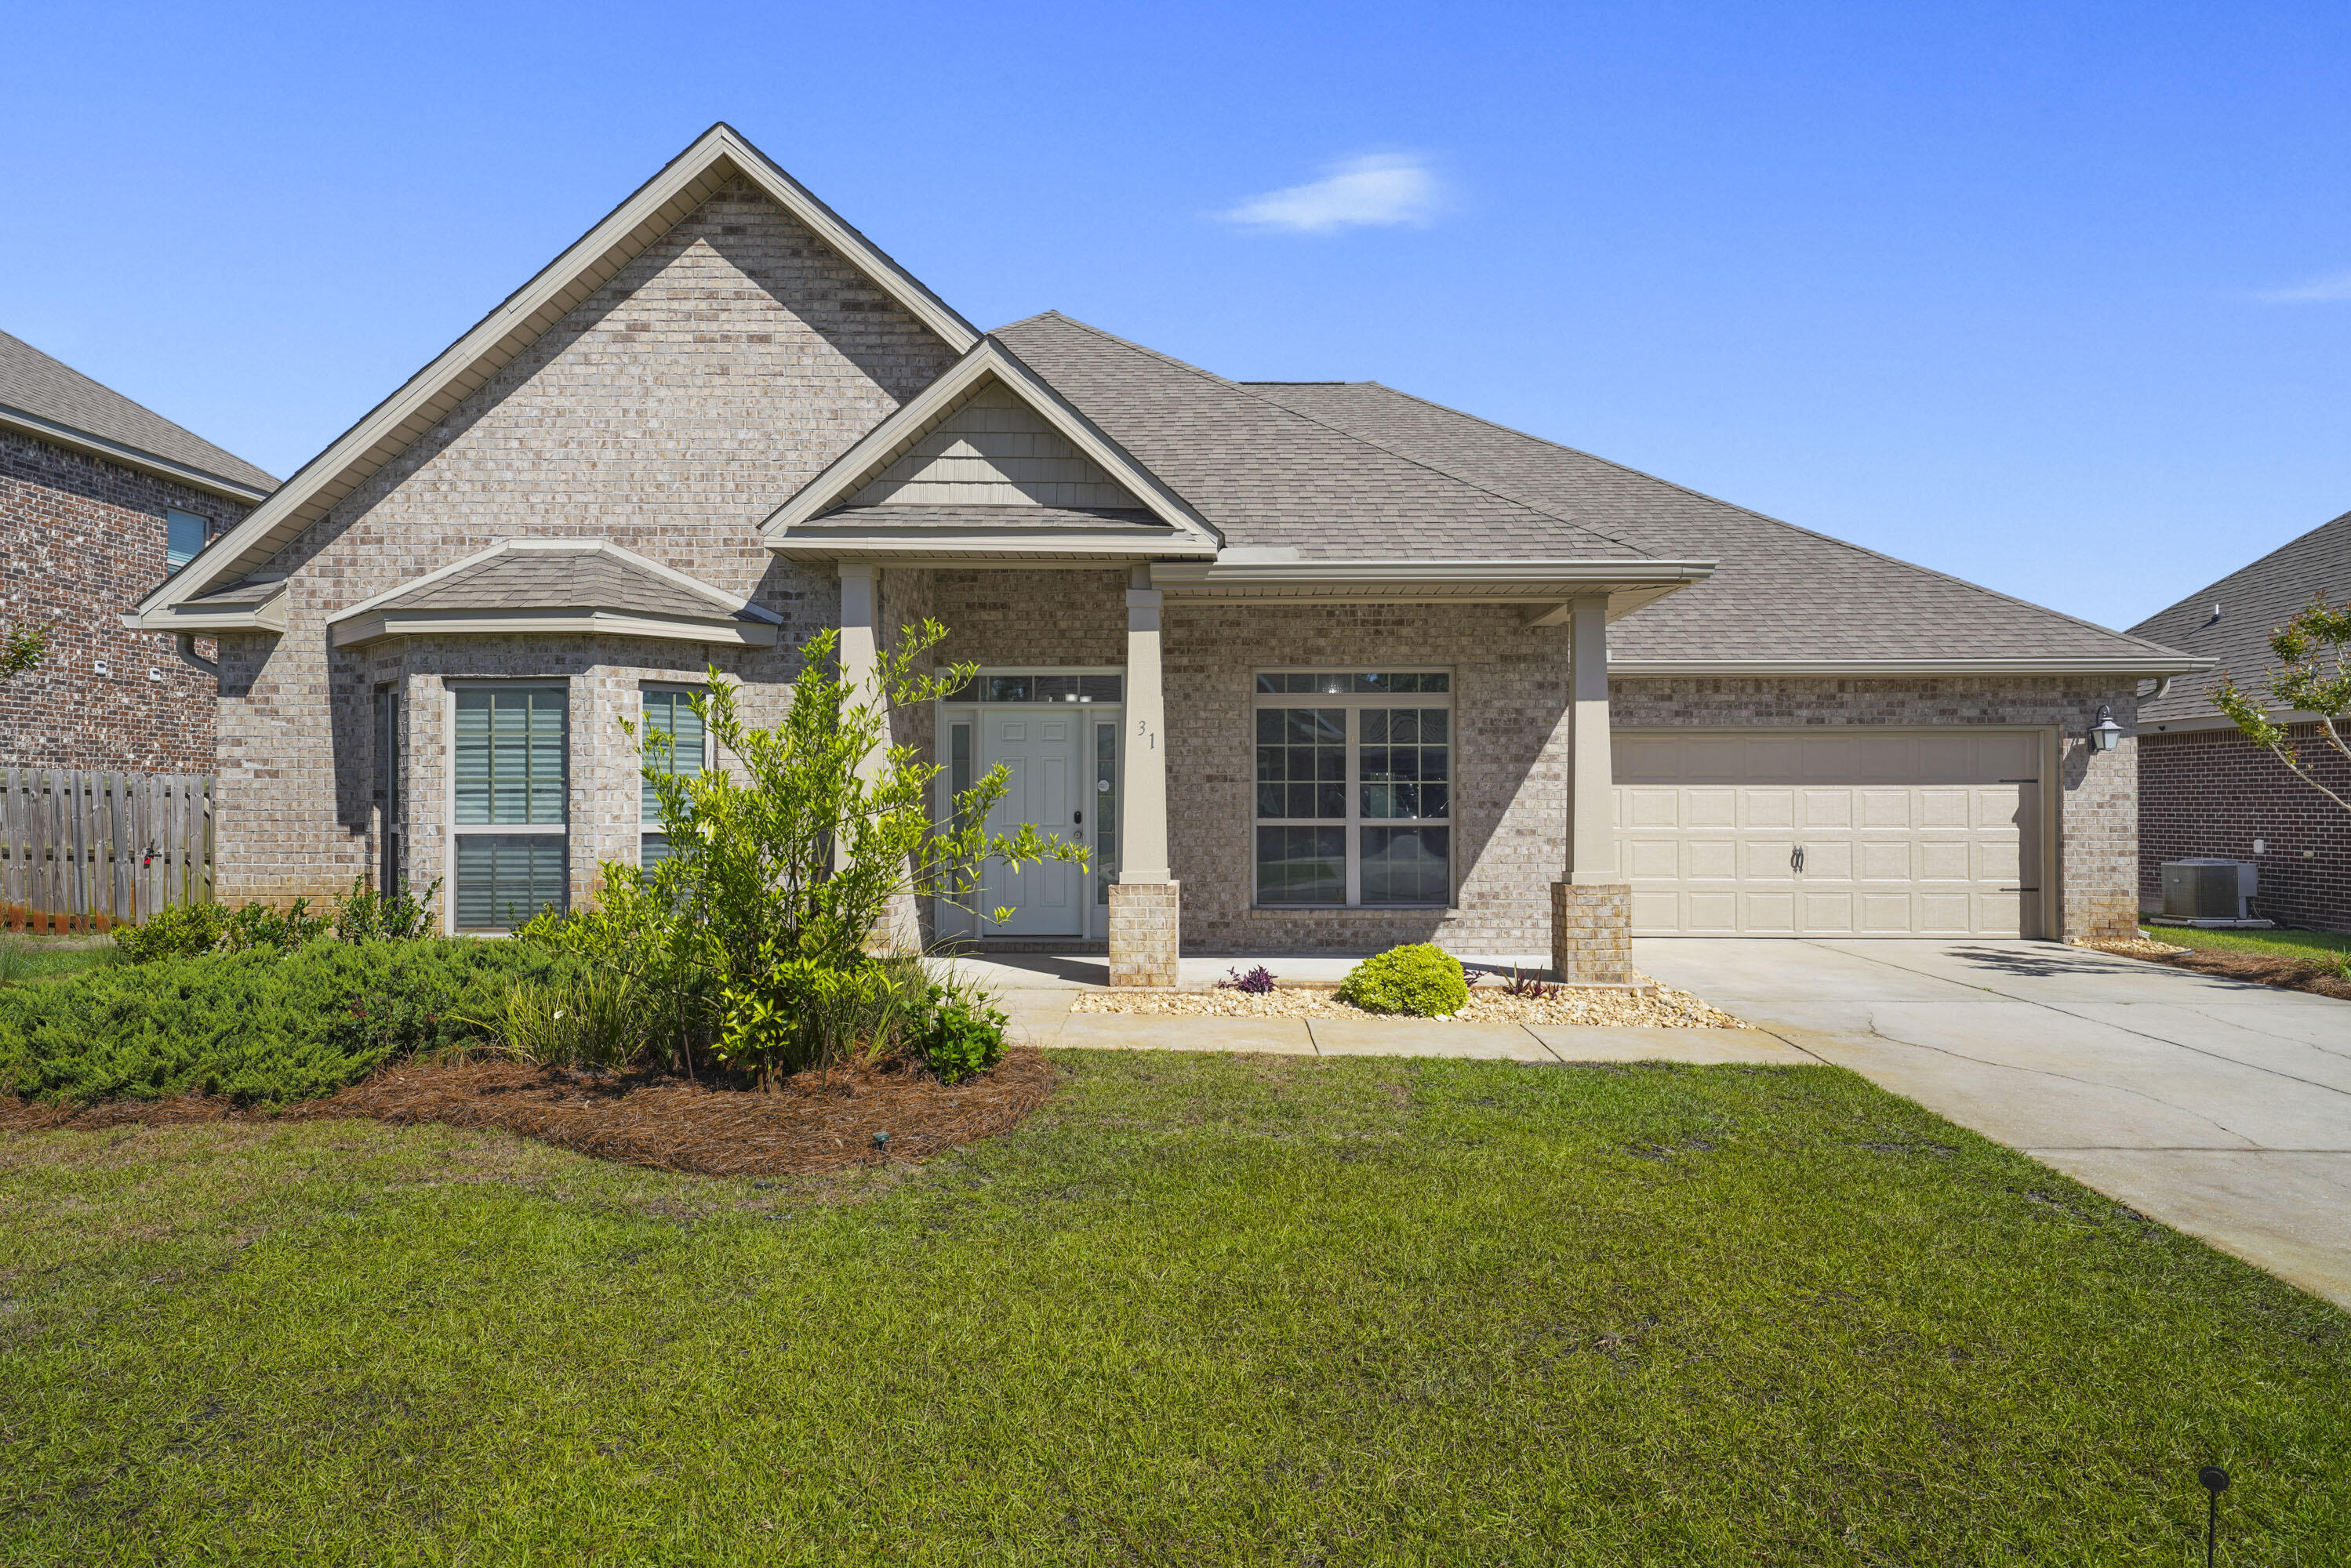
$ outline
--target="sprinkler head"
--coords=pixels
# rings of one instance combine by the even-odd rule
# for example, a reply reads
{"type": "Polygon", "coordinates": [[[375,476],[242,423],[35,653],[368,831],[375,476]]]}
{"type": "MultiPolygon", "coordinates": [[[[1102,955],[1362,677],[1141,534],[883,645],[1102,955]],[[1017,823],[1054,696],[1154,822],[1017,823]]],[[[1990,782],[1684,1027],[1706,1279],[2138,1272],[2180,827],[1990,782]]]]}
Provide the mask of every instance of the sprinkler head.
{"type": "MultiPolygon", "coordinates": [[[[886,1148],[890,1135],[887,1132],[876,1132],[872,1136],[872,1145],[877,1149],[886,1148]]],[[[2222,1484],[2226,1484],[2224,1476],[2222,1484]]]]}

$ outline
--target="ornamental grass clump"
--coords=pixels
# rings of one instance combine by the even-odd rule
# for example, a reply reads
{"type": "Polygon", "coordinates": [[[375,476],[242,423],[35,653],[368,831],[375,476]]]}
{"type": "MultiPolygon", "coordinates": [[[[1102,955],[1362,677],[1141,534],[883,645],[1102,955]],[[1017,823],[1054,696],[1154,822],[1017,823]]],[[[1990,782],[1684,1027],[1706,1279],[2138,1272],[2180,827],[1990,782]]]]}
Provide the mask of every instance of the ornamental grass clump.
{"type": "Polygon", "coordinates": [[[1448,1017],[1468,1003],[1468,986],[1459,960],[1431,944],[1415,944],[1397,946],[1358,964],[1343,980],[1336,994],[1339,1000],[1368,1011],[1421,1017],[1448,1017]]]}

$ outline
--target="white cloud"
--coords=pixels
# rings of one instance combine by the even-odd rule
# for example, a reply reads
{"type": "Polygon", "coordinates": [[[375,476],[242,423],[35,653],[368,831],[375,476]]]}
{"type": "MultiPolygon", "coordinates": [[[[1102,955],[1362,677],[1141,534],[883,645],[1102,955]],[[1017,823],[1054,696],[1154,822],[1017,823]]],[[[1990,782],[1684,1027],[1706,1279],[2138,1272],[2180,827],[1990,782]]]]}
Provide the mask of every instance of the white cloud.
{"type": "Polygon", "coordinates": [[[1332,165],[1324,179],[1259,195],[1221,214],[1226,220],[1247,225],[1311,234],[1326,234],[1355,226],[1425,225],[1436,214],[1443,193],[1441,183],[1425,159],[1410,154],[1383,154],[1357,158],[1332,165]]]}
{"type": "Polygon", "coordinates": [[[2259,297],[2267,303],[2351,302],[2351,271],[2314,279],[2290,287],[2262,292],[2259,297]]]}

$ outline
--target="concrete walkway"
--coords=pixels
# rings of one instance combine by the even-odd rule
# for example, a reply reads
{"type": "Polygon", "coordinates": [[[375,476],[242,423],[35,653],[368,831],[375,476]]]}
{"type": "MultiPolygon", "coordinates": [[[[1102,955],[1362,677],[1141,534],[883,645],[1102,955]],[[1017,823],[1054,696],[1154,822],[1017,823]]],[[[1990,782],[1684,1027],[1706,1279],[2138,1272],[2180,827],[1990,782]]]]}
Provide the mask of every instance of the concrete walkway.
{"type": "Polygon", "coordinates": [[[1636,962],[1659,981],[1694,993],[1820,1059],[1850,1068],[1956,1122],[2016,1148],[2150,1216],[2351,1309],[2351,1002],[2243,984],[2052,944],[1984,941],[1754,941],[1681,939],[1637,942],[1636,962]]]}
{"type": "MultiPolygon", "coordinates": [[[[998,988],[1019,1034],[1044,1046],[1466,1057],[1539,1061],[1664,1059],[1689,1062],[1834,1062],[2051,1166],[2132,1207],[2351,1309],[2351,1003],[2239,983],[2051,944],[2024,942],[1651,939],[1635,943],[1635,961],[1647,974],[1746,1019],[1763,1031],[1499,1026],[1440,1022],[1225,1019],[1070,1013],[1074,996],[1100,982],[1100,957],[1035,956],[963,963],[998,988]]],[[[1335,979],[1352,960],[1270,959],[1286,980],[1335,979]]],[[[1197,988],[1251,959],[1185,959],[1181,983],[1197,988]]]]}

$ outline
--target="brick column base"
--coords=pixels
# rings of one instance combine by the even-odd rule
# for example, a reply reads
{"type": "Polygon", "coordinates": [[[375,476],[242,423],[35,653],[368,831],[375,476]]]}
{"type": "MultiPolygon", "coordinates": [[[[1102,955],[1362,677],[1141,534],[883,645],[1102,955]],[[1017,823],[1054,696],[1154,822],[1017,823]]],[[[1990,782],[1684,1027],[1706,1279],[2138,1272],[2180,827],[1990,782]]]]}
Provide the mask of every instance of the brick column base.
{"type": "Polygon", "coordinates": [[[1552,966],[1564,984],[1626,985],[1635,978],[1630,956],[1630,888],[1625,883],[1576,884],[1563,882],[1552,883],[1552,966]]]}
{"type": "Polygon", "coordinates": [[[1180,935],[1180,884],[1173,881],[1156,883],[1113,883],[1109,890],[1109,985],[1114,988],[1174,988],[1177,985],[1180,935]]]}

